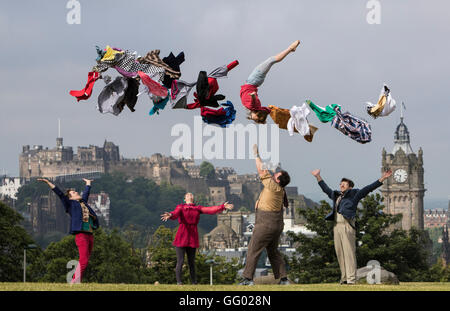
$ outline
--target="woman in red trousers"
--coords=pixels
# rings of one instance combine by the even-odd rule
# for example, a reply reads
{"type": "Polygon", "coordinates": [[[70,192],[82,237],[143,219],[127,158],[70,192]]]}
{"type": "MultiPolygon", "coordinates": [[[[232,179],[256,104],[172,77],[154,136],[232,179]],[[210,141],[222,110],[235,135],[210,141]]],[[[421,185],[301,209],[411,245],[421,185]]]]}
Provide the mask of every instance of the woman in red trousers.
{"type": "Polygon", "coordinates": [[[234,205],[227,202],[217,206],[205,207],[194,204],[194,197],[192,193],[187,193],[184,199],[185,203],[177,205],[176,209],[171,212],[166,212],[161,215],[161,220],[166,221],[169,219],[173,220],[178,219],[179,227],[173,244],[176,248],[177,261],[176,270],[177,285],[182,285],[182,279],[181,274],[184,261],[184,254],[187,254],[191,280],[192,284],[197,284],[195,269],[195,254],[196,250],[199,246],[199,240],[197,227],[200,218],[200,214],[208,214],[213,215],[221,212],[225,209],[229,210],[233,209],[234,205]]]}

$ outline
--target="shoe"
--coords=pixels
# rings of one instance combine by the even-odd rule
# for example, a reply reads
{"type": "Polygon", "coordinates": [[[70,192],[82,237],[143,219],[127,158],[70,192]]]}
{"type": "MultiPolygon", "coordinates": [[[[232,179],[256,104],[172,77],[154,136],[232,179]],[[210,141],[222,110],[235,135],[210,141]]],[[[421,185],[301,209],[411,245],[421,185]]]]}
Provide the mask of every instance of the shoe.
{"type": "Polygon", "coordinates": [[[239,283],[239,285],[252,286],[254,285],[254,281],[253,280],[245,279],[243,281],[239,283]]]}
{"type": "Polygon", "coordinates": [[[340,281],[340,285],[346,285],[347,283],[347,281],[340,281]]]}
{"type": "Polygon", "coordinates": [[[177,285],[183,285],[183,283],[179,282],[177,282],[177,285]]]}
{"type": "Polygon", "coordinates": [[[281,280],[279,284],[280,285],[291,285],[291,282],[288,280],[281,280]]]}
{"type": "Polygon", "coordinates": [[[350,285],[355,285],[355,283],[353,282],[348,282],[345,284],[350,285]]]}

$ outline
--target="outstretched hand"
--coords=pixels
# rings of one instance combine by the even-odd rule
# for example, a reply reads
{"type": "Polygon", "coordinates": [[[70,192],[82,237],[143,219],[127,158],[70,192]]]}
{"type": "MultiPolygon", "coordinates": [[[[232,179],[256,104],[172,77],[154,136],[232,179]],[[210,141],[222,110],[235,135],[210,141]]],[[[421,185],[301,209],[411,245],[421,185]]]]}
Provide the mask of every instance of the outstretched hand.
{"type": "Polygon", "coordinates": [[[232,210],[234,207],[234,205],[227,202],[225,202],[224,205],[225,209],[230,210],[232,210]]]}
{"type": "Polygon", "coordinates": [[[161,220],[165,222],[172,216],[172,214],[168,212],[165,212],[165,213],[161,215],[161,220]]]}
{"type": "Polygon", "coordinates": [[[37,181],[39,181],[47,183],[47,184],[50,188],[54,188],[55,186],[55,185],[51,183],[48,179],[42,178],[37,178],[37,181]]]}
{"type": "Polygon", "coordinates": [[[91,180],[83,178],[82,180],[87,184],[85,185],[91,185],[91,182],[94,180],[91,180]]]}
{"type": "Polygon", "coordinates": [[[315,169],[317,170],[313,170],[311,173],[312,175],[316,177],[319,176],[320,176],[320,169],[315,169]]]}
{"type": "Polygon", "coordinates": [[[320,175],[320,169],[316,169],[312,171],[311,173],[315,178],[316,176],[316,178],[319,183],[322,179],[320,175]]]}
{"type": "Polygon", "coordinates": [[[386,179],[390,177],[392,174],[392,170],[390,169],[386,171],[382,174],[382,177],[378,180],[381,182],[382,182],[386,179]]]}

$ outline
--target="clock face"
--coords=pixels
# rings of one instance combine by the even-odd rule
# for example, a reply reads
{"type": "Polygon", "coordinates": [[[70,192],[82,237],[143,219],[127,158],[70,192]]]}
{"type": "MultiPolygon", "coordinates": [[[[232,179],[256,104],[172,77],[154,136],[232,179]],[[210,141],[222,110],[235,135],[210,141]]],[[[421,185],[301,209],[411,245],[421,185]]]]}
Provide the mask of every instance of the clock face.
{"type": "Polygon", "coordinates": [[[407,177],[408,176],[406,171],[403,169],[399,169],[394,172],[394,179],[398,182],[402,183],[406,181],[407,177]]]}

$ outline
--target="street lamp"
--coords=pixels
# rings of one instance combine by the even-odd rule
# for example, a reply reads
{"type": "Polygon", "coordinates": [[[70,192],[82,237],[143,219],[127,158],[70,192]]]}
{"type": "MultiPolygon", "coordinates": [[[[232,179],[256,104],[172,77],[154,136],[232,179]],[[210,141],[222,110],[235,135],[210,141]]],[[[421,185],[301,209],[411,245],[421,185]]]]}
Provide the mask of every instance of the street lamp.
{"type": "Polygon", "coordinates": [[[31,244],[27,245],[24,249],[24,253],[23,270],[24,272],[23,277],[23,281],[25,284],[26,280],[26,250],[29,249],[35,249],[38,247],[34,244],[31,244]]]}
{"type": "Polygon", "coordinates": [[[210,284],[212,287],[213,283],[213,266],[215,263],[216,262],[212,259],[209,259],[205,261],[205,263],[210,264],[210,284]]]}

